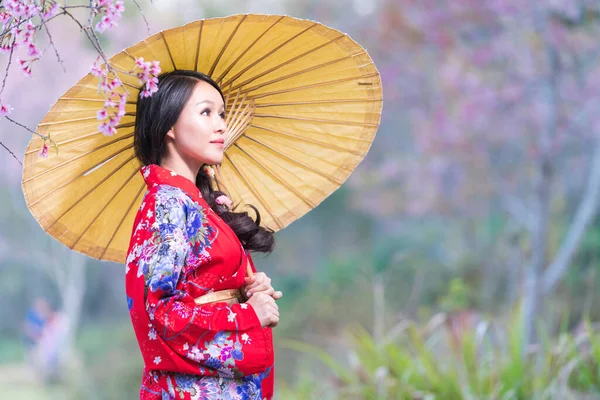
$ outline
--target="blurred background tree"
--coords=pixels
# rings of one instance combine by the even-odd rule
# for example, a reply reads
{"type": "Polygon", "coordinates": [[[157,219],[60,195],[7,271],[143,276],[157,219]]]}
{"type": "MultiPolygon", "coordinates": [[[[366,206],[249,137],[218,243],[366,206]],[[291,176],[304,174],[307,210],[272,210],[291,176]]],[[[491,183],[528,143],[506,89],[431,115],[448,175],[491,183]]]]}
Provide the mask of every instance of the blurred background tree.
{"type": "MultiPolygon", "coordinates": [[[[316,20],[349,34],[367,49],[381,72],[384,89],[382,123],[371,151],[345,185],[310,213],[277,235],[276,252],[255,261],[285,294],[280,304],[283,319],[276,331],[277,387],[281,398],[395,398],[563,399],[600,393],[600,346],[592,324],[600,318],[598,308],[593,306],[598,285],[600,223],[597,200],[600,181],[598,90],[600,83],[600,0],[458,0],[274,1],[156,0],[140,4],[153,32],[201,18],[247,12],[280,13],[316,20]]],[[[20,190],[20,165],[6,152],[0,159],[0,286],[5,294],[0,310],[0,392],[20,398],[77,398],[120,399],[123,392],[134,398],[139,388],[142,363],[129,321],[124,294],[123,266],[74,256],[42,232],[28,212],[20,190]],[[36,296],[48,298],[55,309],[69,313],[74,339],[74,352],[62,383],[41,389],[23,362],[22,321],[36,296]],[[69,292],[69,282],[79,291],[69,292]]],[[[50,57],[43,57],[36,76],[26,79],[14,73],[4,94],[15,109],[13,117],[33,128],[55,99],[87,72],[96,57],[75,26],[54,24],[50,28],[68,73],[50,57]]],[[[119,28],[101,38],[107,54],[113,54],[145,37],[148,31],[133,2],[128,2],[119,28]]],[[[0,119],[0,140],[20,156],[30,134],[0,119]]]]}

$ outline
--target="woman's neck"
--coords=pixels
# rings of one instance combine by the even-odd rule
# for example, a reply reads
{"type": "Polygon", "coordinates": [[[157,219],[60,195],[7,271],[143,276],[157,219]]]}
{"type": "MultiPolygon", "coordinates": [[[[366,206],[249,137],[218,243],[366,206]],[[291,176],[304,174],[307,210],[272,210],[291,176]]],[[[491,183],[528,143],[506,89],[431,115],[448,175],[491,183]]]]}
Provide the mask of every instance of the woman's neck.
{"type": "Polygon", "coordinates": [[[176,159],[172,157],[164,157],[159,166],[174,172],[181,176],[186,178],[195,184],[197,175],[200,169],[200,165],[196,166],[186,162],[182,159],[178,158],[176,159]]]}

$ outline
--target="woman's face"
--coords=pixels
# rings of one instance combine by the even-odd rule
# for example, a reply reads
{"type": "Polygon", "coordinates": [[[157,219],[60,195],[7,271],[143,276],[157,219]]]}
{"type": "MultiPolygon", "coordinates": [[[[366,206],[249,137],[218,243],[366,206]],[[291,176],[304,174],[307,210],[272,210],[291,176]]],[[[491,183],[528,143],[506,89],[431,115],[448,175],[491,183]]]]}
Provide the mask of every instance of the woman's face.
{"type": "Polygon", "coordinates": [[[167,133],[167,137],[172,139],[173,147],[185,161],[192,163],[214,165],[221,164],[224,152],[224,143],[227,131],[225,123],[225,116],[223,99],[217,90],[209,84],[200,80],[196,85],[190,98],[173,128],[167,133]]]}

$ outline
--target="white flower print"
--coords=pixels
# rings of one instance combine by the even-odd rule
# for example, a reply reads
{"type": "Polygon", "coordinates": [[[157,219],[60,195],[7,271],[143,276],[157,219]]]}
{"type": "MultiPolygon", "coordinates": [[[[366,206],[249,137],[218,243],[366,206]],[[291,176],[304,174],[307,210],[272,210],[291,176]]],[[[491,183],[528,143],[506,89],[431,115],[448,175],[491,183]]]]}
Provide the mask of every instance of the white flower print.
{"type": "Polygon", "coordinates": [[[244,310],[248,308],[248,304],[244,303],[242,305],[241,303],[241,308],[244,309],[244,310]]]}
{"type": "Polygon", "coordinates": [[[150,320],[154,320],[154,313],[152,312],[149,313],[149,318],[150,320]]]}
{"type": "Polygon", "coordinates": [[[234,322],[237,314],[233,312],[230,310],[228,317],[228,322],[234,322]]]}
{"type": "Polygon", "coordinates": [[[144,169],[143,174],[144,178],[147,178],[150,173],[150,168],[146,166],[146,167],[142,168],[144,169]]]}
{"type": "Polygon", "coordinates": [[[153,212],[152,210],[148,210],[147,214],[147,218],[151,218],[153,216],[153,212]]]}
{"type": "Polygon", "coordinates": [[[248,334],[247,333],[243,333],[241,337],[242,341],[246,344],[250,344],[251,342],[251,340],[248,334]]]}
{"type": "Polygon", "coordinates": [[[189,349],[189,344],[186,342],[183,347],[183,350],[186,351],[189,349]]]}
{"type": "Polygon", "coordinates": [[[170,172],[171,176],[177,176],[177,173],[176,173],[172,171],[170,172]]]}
{"type": "Polygon", "coordinates": [[[158,356],[154,358],[154,364],[158,365],[162,360],[160,356],[158,356]]]}
{"type": "Polygon", "coordinates": [[[156,331],[153,329],[152,329],[148,332],[148,336],[150,340],[156,340],[157,338],[156,331]]]}

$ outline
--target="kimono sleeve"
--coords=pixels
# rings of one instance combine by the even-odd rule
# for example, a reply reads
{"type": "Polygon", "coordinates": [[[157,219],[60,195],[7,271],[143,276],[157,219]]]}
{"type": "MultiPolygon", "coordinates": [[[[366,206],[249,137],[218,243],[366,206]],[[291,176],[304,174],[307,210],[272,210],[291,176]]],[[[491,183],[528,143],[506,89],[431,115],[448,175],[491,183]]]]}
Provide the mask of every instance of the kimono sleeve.
{"type": "Polygon", "coordinates": [[[236,304],[229,306],[225,303],[218,303],[203,305],[196,305],[193,299],[185,289],[186,285],[180,282],[184,271],[186,258],[190,250],[190,246],[186,216],[191,200],[177,191],[159,190],[153,200],[149,199],[147,203],[148,210],[145,215],[149,218],[150,239],[145,242],[145,248],[141,251],[146,255],[140,258],[140,269],[144,271],[145,299],[146,308],[151,324],[149,336],[160,337],[170,348],[181,356],[214,369],[234,368],[243,375],[250,374],[266,367],[262,365],[257,365],[256,360],[244,360],[242,344],[237,340],[237,359],[227,364],[216,365],[210,352],[211,343],[225,344],[233,336],[249,337],[247,332],[261,330],[260,322],[253,308],[247,304],[236,304]]]}

